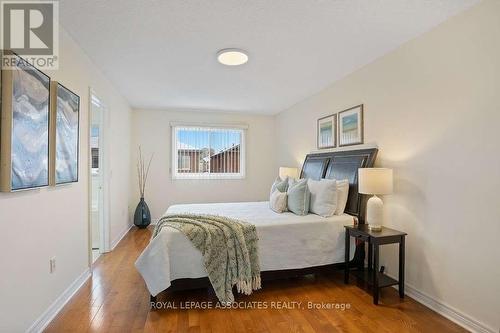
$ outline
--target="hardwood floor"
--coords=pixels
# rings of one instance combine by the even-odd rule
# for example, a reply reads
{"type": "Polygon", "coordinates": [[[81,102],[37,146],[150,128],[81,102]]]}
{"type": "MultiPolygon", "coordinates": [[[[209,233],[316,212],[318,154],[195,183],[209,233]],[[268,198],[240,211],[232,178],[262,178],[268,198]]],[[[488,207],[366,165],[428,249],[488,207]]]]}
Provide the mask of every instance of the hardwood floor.
{"type": "Polygon", "coordinates": [[[99,258],[95,265],[93,276],[78,292],[48,326],[45,332],[230,332],[439,332],[466,332],[462,328],[408,297],[401,301],[396,290],[389,288],[382,289],[380,305],[373,305],[371,295],[354,284],[343,285],[343,271],[334,271],[325,275],[264,282],[264,288],[250,296],[237,295],[237,301],[247,305],[267,304],[267,309],[180,309],[181,305],[185,307],[189,301],[214,302],[214,297],[205,290],[197,290],[160,294],[157,301],[170,301],[179,308],[150,311],[148,293],[144,283],[134,266],[135,260],[149,241],[151,230],[141,230],[134,228],[127,234],[114,251],[99,258]],[[350,307],[341,309],[308,308],[308,301],[318,306],[336,303],[350,307]],[[301,308],[288,309],[276,308],[278,304],[291,306],[295,303],[275,303],[271,302],[301,302],[301,308]]]}

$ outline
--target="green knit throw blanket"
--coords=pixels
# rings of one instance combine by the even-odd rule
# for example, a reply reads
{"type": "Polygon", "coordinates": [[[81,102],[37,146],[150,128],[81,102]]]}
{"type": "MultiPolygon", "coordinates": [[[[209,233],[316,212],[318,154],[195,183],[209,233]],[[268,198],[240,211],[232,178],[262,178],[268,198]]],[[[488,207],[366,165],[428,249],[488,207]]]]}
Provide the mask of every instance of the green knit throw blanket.
{"type": "Polygon", "coordinates": [[[155,227],[152,238],[156,237],[163,227],[172,227],[183,233],[202,254],[205,268],[216,295],[221,303],[229,306],[234,300],[232,289],[235,284],[238,292],[248,295],[261,288],[260,269],[258,251],[258,238],[255,226],[249,223],[227,217],[212,215],[182,214],[170,214],[162,217],[155,227]]]}

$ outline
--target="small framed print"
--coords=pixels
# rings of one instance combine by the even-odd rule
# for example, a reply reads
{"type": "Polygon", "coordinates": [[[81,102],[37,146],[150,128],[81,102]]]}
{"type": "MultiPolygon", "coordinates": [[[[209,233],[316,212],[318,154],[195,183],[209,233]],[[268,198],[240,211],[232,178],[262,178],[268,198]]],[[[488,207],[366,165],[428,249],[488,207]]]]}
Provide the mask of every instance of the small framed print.
{"type": "Polygon", "coordinates": [[[336,147],[336,142],[337,134],[336,136],[337,122],[337,113],[332,115],[328,116],[318,119],[317,124],[317,149],[323,149],[332,148],[336,147]]]}
{"type": "Polygon", "coordinates": [[[362,104],[343,111],[338,113],[339,121],[339,147],[343,146],[347,146],[359,144],[362,144],[364,139],[363,116],[363,106],[362,104]]]}

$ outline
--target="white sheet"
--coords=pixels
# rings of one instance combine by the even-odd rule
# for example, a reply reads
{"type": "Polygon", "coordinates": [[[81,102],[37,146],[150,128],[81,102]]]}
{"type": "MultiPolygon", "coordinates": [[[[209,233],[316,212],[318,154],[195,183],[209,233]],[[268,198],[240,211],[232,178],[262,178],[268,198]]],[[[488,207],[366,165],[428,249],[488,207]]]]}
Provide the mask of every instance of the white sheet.
{"type": "MultiPolygon", "coordinates": [[[[279,214],[270,210],[268,202],[245,202],[238,203],[174,205],[168,209],[166,213],[200,213],[222,215],[243,220],[255,225],[259,238],[259,256],[262,271],[303,268],[344,262],[344,225],[352,224],[352,217],[345,214],[325,218],[314,214],[299,216],[289,212],[279,214]]],[[[135,264],[145,281],[149,291],[154,296],[170,286],[170,281],[181,278],[197,278],[207,276],[202,260],[201,254],[181,232],[172,228],[164,228],[157,237],[152,240],[139,257],[135,264]]],[[[354,244],[350,253],[354,254],[354,244]]]]}

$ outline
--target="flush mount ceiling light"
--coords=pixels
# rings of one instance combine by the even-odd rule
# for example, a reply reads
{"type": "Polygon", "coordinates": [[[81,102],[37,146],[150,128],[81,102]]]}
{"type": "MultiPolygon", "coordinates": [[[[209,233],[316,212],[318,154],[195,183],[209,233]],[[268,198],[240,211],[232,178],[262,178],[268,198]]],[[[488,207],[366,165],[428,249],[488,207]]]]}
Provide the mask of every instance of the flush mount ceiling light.
{"type": "Polygon", "coordinates": [[[236,66],[245,64],[248,60],[248,56],[246,52],[240,49],[230,48],[226,49],[224,49],[220,50],[217,54],[217,60],[222,64],[229,66],[236,66]]]}

